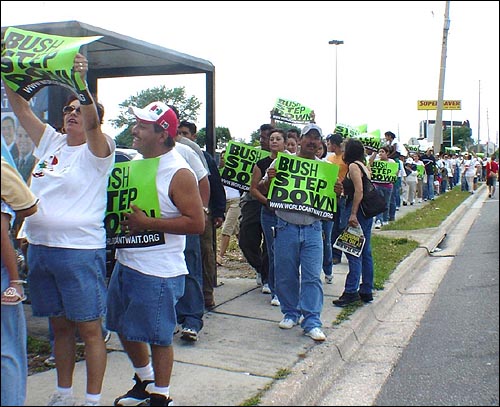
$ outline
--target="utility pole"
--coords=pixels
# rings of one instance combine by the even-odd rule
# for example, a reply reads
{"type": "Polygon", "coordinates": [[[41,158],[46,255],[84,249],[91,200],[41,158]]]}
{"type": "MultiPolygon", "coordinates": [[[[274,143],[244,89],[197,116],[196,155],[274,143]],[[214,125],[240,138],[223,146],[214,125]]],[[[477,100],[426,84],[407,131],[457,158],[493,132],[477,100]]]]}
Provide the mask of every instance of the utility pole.
{"type": "Polygon", "coordinates": [[[337,109],[338,111],[337,104],[337,81],[338,73],[337,75],[338,70],[337,61],[337,51],[338,47],[336,46],[344,44],[344,40],[332,40],[328,42],[331,45],[336,45],[335,50],[335,112],[334,121],[335,119],[334,127],[334,129],[337,124],[337,109]]]}
{"type": "Polygon", "coordinates": [[[440,152],[442,141],[442,117],[444,93],[444,86],[446,65],[447,45],[447,38],[450,25],[449,14],[450,1],[446,1],[443,32],[442,47],[440,71],[438,95],[436,119],[435,124],[433,145],[435,154],[436,153],[440,152]]]}
{"type": "Polygon", "coordinates": [[[479,79],[478,96],[478,137],[478,146],[480,143],[480,121],[481,105],[480,107],[481,102],[480,81],[479,79]]]}

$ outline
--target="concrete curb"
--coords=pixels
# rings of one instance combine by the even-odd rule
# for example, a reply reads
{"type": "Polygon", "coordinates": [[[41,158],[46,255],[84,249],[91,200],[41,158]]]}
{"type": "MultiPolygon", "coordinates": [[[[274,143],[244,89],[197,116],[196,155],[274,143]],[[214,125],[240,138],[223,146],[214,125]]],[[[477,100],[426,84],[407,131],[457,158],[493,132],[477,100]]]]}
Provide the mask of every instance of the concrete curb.
{"type": "Polygon", "coordinates": [[[285,380],[277,381],[272,386],[262,397],[259,405],[279,405],[284,406],[315,405],[319,397],[329,388],[331,379],[341,373],[342,369],[349,359],[359,348],[389,311],[401,298],[405,289],[417,270],[418,264],[438,246],[454,226],[457,220],[478,198],[484,185],[458,206],[441,224],[425,243],[420,246],[399,264],[385,285],[385,289],[377,294],[372,304],[360,308],[346,321],[339,326],[333,328],[333,334],[329,335],[324,343],[311,349],[303,360],[299,361],[292,369],[291,373],[285,380]]]}

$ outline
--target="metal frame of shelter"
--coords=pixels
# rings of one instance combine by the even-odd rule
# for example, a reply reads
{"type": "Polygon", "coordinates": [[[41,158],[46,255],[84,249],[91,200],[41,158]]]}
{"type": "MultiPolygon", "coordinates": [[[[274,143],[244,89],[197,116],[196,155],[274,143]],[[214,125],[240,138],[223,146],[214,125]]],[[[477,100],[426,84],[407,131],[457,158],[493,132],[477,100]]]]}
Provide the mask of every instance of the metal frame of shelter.
{"type": "MultiPolygon", "coordinates": [[[[16,27],[22,29],[49,34],[72,37],[101,36],[104,37],[82,47],[81,51],[89,61],[91,68],[87,76],[90,91],[98,94],[98,79],[158,75],[201,74],[205,74],[206,92],[206,150],[213,156],[215,152],[216,143],[215,138],[215,68],[212,62],[169,49],[77,21],[67,21],[63,22],[57,22],[21,25],[16,27]]],[[[49,101],[48,122],[52,124],[61,121],[61,114],[59,107],[64,104],[65,93],[63,87],[49,86],[49,101]]],[[[7,27],[2,27],[1,30],[3,39],[7,27]]]]}

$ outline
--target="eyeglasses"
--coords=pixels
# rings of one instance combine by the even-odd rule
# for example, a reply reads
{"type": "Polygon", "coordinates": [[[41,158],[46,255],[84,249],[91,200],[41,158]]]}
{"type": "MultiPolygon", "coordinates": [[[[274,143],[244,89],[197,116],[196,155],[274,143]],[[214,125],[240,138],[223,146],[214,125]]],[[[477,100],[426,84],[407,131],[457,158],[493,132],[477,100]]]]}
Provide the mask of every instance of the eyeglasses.
{"type": "Polygon", "coordinates": [[[66,115],[73,112],[76,112],[76,114],[80,114],[81,112],[81,111],[80,107],[76,107],[72,105],[66,105],[68,106],[63,107],[62,111],[64,115],[66,115]]]}

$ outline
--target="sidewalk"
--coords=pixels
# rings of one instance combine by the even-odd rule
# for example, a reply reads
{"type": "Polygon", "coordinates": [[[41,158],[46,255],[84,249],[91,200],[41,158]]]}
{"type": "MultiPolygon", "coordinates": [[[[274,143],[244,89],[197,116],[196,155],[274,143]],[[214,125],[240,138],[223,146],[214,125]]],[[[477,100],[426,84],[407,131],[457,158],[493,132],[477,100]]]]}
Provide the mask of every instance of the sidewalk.
{"type": "MultiPolygon", "coordinates": [[[[342,309],[332,305],[332,301],[342,294],[348,267],[344,257],[341,264],[334,266],[334,284],[324,284],[324,302],[322,319],[327,340],[323,343],[316,343],[304,334],[299,325],[290,330],[279,329],[278,324],[282,317],[279,307],[270,306],[270,294],[262,294],[254,279],[219,279],[219,286],[215,288],[216,308],[205,314],[204,325],[198,342],[190,343],[180,340],[179,334],[174,337],[174,351],[175,359],[171,385],[171,395],[176,405],[240,405],[265,390],[260,405],[302,405],[308,398],[308,394],[319,391],[321,372],[325,369],[338,369],[346,358],[353,352],[370,330],[370,321],[376,313],[383,312],[390,306],[398,280],[404,279],[419,261],[436,247],[466,208],[486,193],[483,185],[437,228],[414,231],[393,231],[373,230],[373,235],[401,236],[416,240],[420,243],[420,247],[399,265],[385,290],[374,293],[374,302],[357,310],[350,320],[336,327],[331,326],[342,309]],[[269,389],[278,373],[285,370],[292,373],[285,379],[280,380],[269,389]]],[[[114,332],[108,344],[108,363],[104,380],[101,405],[112,405],[115,398],[132,388],[133,369],[114,332]]],[[[28,377],[27,406],[45,405],[55,386],[55,369],[28,377]]],[[[42,336],[47,335],[47,320],[40,318],[31,318],[31,306],[25,305],[29,335],[42,336]]],[[[85,391],[85,361],[76,364],[74,379],[74,394],[82,403],[85,391]]],[[[402,206],[396,215],[396,219],[422,207],[424,203],[411,206],[402,206]]]]}

